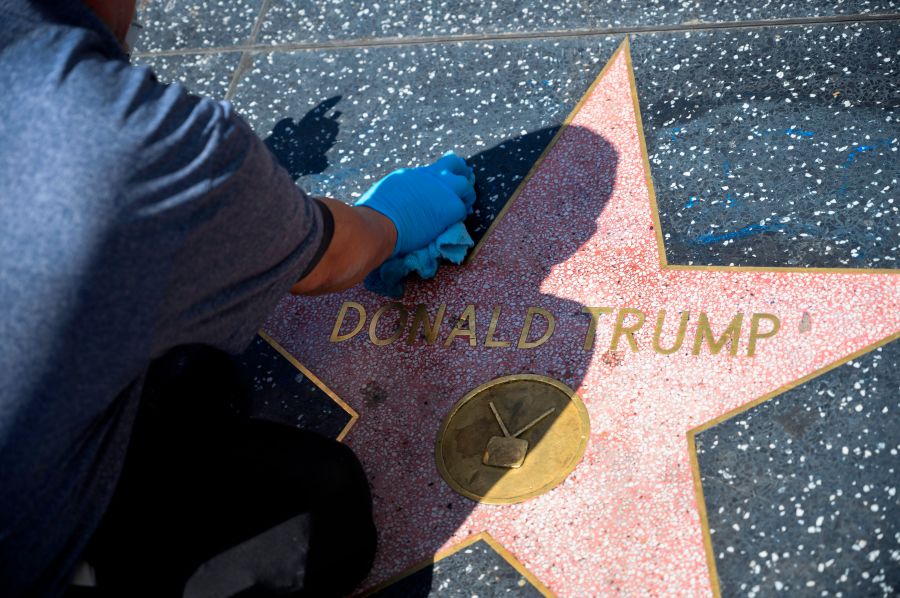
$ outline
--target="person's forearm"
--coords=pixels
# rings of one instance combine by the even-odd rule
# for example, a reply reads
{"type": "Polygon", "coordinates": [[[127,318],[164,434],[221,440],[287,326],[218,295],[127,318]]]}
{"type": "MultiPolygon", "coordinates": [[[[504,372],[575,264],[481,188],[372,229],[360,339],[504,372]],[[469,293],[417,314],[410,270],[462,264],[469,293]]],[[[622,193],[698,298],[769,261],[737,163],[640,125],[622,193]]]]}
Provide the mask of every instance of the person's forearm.
{"type": "Polygon", "coordinates": [[[357,285],[373,270],[384,262],[393,253],[398,233],[392,221],[378,212],[365,207],[352,207],[335,200],[326,198],[321,200],[330,211],[334,220],[334,233],[329,247],[313,270],[291,288],[291,293],[310,295],[341,291],[357,285]]]}

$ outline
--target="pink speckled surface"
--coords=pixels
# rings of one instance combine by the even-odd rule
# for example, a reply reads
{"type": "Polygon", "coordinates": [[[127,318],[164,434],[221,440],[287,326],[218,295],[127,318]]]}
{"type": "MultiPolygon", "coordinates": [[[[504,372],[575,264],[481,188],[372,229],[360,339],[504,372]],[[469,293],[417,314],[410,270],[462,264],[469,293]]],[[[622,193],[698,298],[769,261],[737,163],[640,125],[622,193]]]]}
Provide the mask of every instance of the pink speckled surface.
{"type": "Polygon", "coordinates": [[[479,531],[488,531],[557,595],[578,597],[624,593],[630,595],[705,595],[711,592],[689,461],[686,431],[900,330],[900,277],[889,274],[859,274],[661,270],[624,52],[619,55],[472,264],[464,268],[443,267],[433,282],[409,284],[404,305],[427,304],[433,316],[442,301],[448,306],[441,335],[435,345],[396,343],[381,348],[370,343],[365,331],[347,342],[328,342],[341,302],[354,299],[365,306],[370,316],[386,300],[358,289],[333,297],[285,299],[265,328],[361,415],[346,440],[365,463],[372,483],[381,544],[375,567],[366,585],[371,586],[479,531]],[[590,413],[592,433],[583,461],[561,486],[528,502],[507,506],[478,505],[453,493],[434,466],[434,440],[444,414],[467,390],[498,376],[521,371],[556,377],[578,390],[590,413]],[[616,355],[606,354],[613,328],[609,315],[601,319],[593,352],[581,349],[589,320],[580,306],[634,307],[647,313],[647,322],[635,336],[641,350],[633,352],[623,340],[616,355]],[[746,317],[738,356],[690,353],[697,312],[706,311],[718,334],[738,311],[746,317]],[[557,330],[548,343],[534,350],[514,349],[527,306],[541,306],[557,316],[557,330]],[[693,313],[684,346],[669,357],[650,350],[658,310],[669,313],[664,340],[670,343],[680,310],[693,313]],[[760,341],[756,357],[745,356],[750,313],[775,313],[783,325],[776,337],[760,341]],[[477,305],[479,347],[473,348],[461,337],[449,348],[441,343],[466,304],[477,305]],[[504,306],[497,337],[514,341],[511,348],[482,347],[493,305],[504,306]],[[804,334],[798,328],[804,311],[811,313],[812,329],[804,334]]]}

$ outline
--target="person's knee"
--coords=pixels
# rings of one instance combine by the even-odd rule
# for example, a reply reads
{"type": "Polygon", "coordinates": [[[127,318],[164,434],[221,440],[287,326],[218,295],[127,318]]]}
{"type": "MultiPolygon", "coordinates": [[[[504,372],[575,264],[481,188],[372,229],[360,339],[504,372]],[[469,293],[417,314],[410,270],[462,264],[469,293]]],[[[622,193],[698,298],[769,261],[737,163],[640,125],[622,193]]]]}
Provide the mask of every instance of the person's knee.
{"type": "Polygon", "coordinates": [[[367,576],[373,564],[377,546],[377,533],[370,513],[364,514],[358,513],[354,514],[332,510],[315,512],[313,517],[310,549],[307,561],[305,580],[306,595],[320,597],[346,595],[359,585],[367,576]]]}
{"type": "Polygon", "coordinates": [[[337,497],[356,497],[369,501],[369,490],[368,481],[363,466],[354,452],[345,445],[335,441],[328,448],[320,453],[322,473],[322,483],[329,488],[330,492],[337,497]]]}
{"type": "Polygon", "coordinates": [[[373,563],[377,544],[377,535],[372,515],[372,506],[369,486],[362,464],[356,455],[348,446],[330,440],[322,444],[317,455],[320,459],[322,491],[319,504],[313,511],[312,543],[310,549],[307,578],[308,587],[314,596],[341,595],[348,593],[366,577],[373,563]]]}
{"type": "Polygon", "coordinates": [[[306,497],[305,502],[332,504],[350,501],[370,503],[370,496],[367,478],[363,467],[355,453],[347,446],[335,440],[310,432],[275,423],[258,421],[253,423],[251,437],[245,440],[255,448],[244,452],[245,458],[256,460],[258,473],[262,476],[270,477],[289,490],[306,497]]]}
{"type": "Polygon", "coordinates": [[[361,582],[372,566],[378,538],[373,521],[371,495],[364,468],[355,453],[345,444],[307,431],[271,422],[254,421],[234,440],[245,448],[237,451],[248,465],[254,465],[255,477],[262,487],[278,489],[277,498],[270,511],[298,509],[311,514],[311,539],[306,584],[307,592],[301,595],[319,597],[344,595],[361,582]]]}

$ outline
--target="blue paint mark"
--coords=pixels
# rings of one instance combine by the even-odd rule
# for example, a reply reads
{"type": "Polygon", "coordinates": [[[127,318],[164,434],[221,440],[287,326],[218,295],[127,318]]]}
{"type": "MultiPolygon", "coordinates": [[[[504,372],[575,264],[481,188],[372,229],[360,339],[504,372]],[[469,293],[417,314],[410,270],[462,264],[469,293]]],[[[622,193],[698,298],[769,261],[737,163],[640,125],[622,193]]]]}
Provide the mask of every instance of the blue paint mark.
{"type": "Polygon", "coordinates": [[[670,136],[670,138],[672,142],[676,142],[678,140],[676,136],[682,132],[682,127],[674,127],[670,136]]]}
{"type": "Polygon", "coordinates": [[[814,137],[814,132],[810,131],[805,131],[795,126],[793,126],[784,131],[787,136],[795,135],[803,137],[810,138],[814,137]]]}
{"type": "Polygon", "coordinates": [[[843,166],[844,168],[848,168],[853,165],[859,155],[866,152],[882,147],[890,147],[897,139],[877,139],[874,145],[860,145],[847,154],[847,158],[843,166]]]}
{"type": "Polygon", "coordinates": [[[861,145],[854,149],[848,153],[847,158],[843,166],[845,168],[850,168],[855,162],[858,156],[865,152],[870,151],[876,149],[876,146],[861,145]]]}
{"type": "Polygon", "coordinates": [[[710,233],[696,237],[695,242],[699,244],[707,245],[726,240],[746,237],[776,229],[778,228],[767,225],[754,224],[729,233],[717,234],[710,233]]]}
{"type": "MultiPolygon", "coordinates": [[[[849,152],[845,161],[840,167],[847,169],[851,168],[859,156],[866,152],[874,150],[880,147],[890,147],[897,139],[877,139],[874,145],[862,145],[858,146],[849,152]]],[[[850,174],[846,173],[842,176],[842,181],[837,193],[838,197],[845,195],[848,189],[847,186],[850,174]]]]}
{"type": "Polygon", "coordinates": [[[697,202],[699,197],[695,196],[691,196],[685,204],[683,209],[689,209],[693,207],[697,202]]]}
{"type": "Polygon", "coordinates": [[[723,164],[722,166],[723,170],[723,174],[728,177],[731,173],[732,167],[731,162],[726,160],[723,164]]]}
{"type": "Polygon", "coordinates": [[[734,195],[730,192],[729,191],[725,199],[725,205],[726,209],[730,208],[737,203],[733,196],[734,195]]]}

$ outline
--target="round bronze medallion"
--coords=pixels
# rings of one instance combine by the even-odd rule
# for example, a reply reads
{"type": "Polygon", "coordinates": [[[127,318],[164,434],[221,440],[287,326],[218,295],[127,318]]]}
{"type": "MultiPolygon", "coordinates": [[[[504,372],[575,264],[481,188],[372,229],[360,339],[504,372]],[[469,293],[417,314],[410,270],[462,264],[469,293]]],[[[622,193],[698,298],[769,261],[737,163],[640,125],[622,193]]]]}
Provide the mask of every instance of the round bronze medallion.
{"type": "Polygon", "coordinates": [[[488,382],[467,393],[451,410],[444,420],[438,435],[436,447],[437,467],[445,481],[457,492],[478,502],[496,504],[507,504],[521,502],[549,491],[564,480],[580,461],[585,451],[590,429],[588,413],[583,403],[571,388],[560,382],[544,376],[522,374],[498,378],[488,382]]]}

